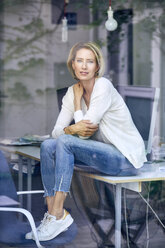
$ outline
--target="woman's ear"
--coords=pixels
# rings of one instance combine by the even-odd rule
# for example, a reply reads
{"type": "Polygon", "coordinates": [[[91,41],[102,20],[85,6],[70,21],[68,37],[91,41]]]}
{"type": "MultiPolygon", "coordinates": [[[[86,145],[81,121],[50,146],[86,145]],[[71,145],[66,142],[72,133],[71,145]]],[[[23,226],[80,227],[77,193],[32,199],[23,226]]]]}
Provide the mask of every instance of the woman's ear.
{"type": "Polygon", "coordinates": [[[100,67],[98,66],[95,73],[98,74],[98,73],[100,69],[100,67]]]}

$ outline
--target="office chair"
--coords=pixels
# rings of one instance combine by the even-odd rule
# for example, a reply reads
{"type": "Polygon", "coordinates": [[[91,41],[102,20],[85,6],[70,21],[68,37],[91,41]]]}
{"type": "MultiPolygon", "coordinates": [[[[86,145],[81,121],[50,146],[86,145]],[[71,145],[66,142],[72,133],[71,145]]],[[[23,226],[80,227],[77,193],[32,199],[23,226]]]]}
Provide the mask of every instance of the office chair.
{"type": "MultiPolygon", "coordinates": [[[[0,150],[0,244],[6,244],[10,246],[16,246],[18,247],[23,245],[24,246],[36,247],[41,248],[46,246],[58,247],[58,245],[63,245],[72,241],[76,235],[77,231],[76,223],[73,223],[68,229],[68,230],[62,233],[58,236],[52,240],[44,242],[39,242],[36,230],[36,226],[33,217],[30,212],[23,208],[19,208],[18,195],[21,193],[25,194],[26,192],[16,192],[16,190],[12,177],[8,164],[3,153],[0,150]],[[35,237],[35,241],[31,240],[25,240],[25,234],[31,230],[32,229],[35,237]],[[29,223],[21,221],[18,217],[16,213],[20,213],[26,216],[29,222],[29,223]]],[[[43,193],[43,191],[34,191],[34,193],[43,193]]],[[[28,193],[33,193],[33,191],[29,191],[28,193]]]]}

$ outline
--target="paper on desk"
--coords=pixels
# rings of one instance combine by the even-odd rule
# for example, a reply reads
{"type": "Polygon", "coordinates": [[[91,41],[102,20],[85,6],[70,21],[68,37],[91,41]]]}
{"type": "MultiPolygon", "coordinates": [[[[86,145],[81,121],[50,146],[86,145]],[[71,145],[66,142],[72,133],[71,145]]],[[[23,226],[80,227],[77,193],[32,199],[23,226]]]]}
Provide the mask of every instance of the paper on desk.
{"type": "Polygon", "coordinates": [[[8,145],[12,146],[21,145],[30,145],[33,143],[31,142],[27,142],[23,141],[25,142],[18,140],[20,139],[2,139],[1,141],[0,139],[0,144],[3,145],[8,145]]]}
{"type": "Polygon", "coordinates": [[[0,140],[0,144],[5,145],[19,146],[26,145],[35,145],[39,144],[45,140],[46,139],[50,138],[50,135],[38,136],[40,135],[26,135],[20,138],[14,138],[8,139],[10,138],[2,139],[0,140]]]}
{"type": "Polygon", "coordinates": [[[4,140],[0,140],[0,144],[8,145],[11,144],[12,140],[11,142],[11,139],[2,139],[4,140]]]}
{"type": "Polygon", "coordinates": [[[42,135],[44,136],[37,135],[33,135],[27,134],[29,135],[25,135],[19,139],[22,141],[37,142],[41,142],[45,140],[46,139],[50,138],[50,135],[42,135]]]}

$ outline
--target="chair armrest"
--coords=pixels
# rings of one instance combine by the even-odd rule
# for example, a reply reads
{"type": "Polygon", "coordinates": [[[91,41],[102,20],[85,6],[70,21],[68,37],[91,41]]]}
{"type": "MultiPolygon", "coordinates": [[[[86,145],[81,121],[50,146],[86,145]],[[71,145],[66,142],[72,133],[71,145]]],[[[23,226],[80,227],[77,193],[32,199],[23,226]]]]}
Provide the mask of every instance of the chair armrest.
{"type": "Polygon", "coordinates": [[[43,248],[45,247],[41,245],[38,238],[36,227],[33,217],[29,211],[25,209],[21,208],[4,207],[0,207],[0,211],[18,212],[24,214],[27,218],[29,222],[33,232],[35,238],[36,246],[39,248],[43,248]]]}
{"type": "Polygon", "coordinates": [[[44,190],[34,190],[30,191],[19,191],[18,190],[17,195],[28,194],[37,194],[44,193],[44,190]]]}

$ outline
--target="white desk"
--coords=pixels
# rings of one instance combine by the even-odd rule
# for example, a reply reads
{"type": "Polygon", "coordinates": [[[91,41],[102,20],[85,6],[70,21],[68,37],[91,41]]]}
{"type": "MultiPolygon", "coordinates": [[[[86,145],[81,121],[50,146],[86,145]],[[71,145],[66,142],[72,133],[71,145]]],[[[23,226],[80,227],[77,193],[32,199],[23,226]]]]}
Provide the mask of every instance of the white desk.
{"type": "MultiPolygon", "coordinates": [[[[137,176],[125,177],[103,176],[95,174],[93,174],[85,173],[82,169],[76,168],[75,169],[79,171],[82,175],[101,181],[112,184],[116,185],[116,189],[115,210],[115,248],[121,248],[121,200],[122,188],[126,188],[137,192],[141,192],[141,186],[142,182],[153,181],[158,181],[165,180],[165,171],[159,171],[159,165],[164,166],[165,168],[165,163],[160,163],[162,164],[156,164],[157,169],[155,171],[151,165],[151,170],[148,172],[142,172],[137,176]]],[[[21,180],[22,180],[21,158],[24,157],[28,158],[28,186],[30,191],[31,189],[31,160],[35,160],[40,161],[40,148],[38,147],[33,146],[15,147],[2,147],[0,146],[3,150],[10,152],[12,152],[19,155],[20,158],[19,161],[20,170],[19,175],[19,184],[20,182],[19,188],[22,184],[21,180]]]]}
{"type": "MultiPolygon", "coordinates": [[[[126,188],[137,192],[141,192],[141,186],[142,182],[153,181],[160,181],[165,180],[165,171],[159,171],[159,164],[156,164],[157,169],[149,172],[141,172],[139,176],[123,177],[106,176],[102,176],[94,174],[90,174],[82,172],[82,170],[79,172],[83,175],[97,180],[116,185],[116,190],[115,209],[115,248],[121,248],[121,206],[122,192],[122,188],[126,188]]],[[[161,163],[161,167],[163,164],[165,169],[165,163],[161,163]]]]}

